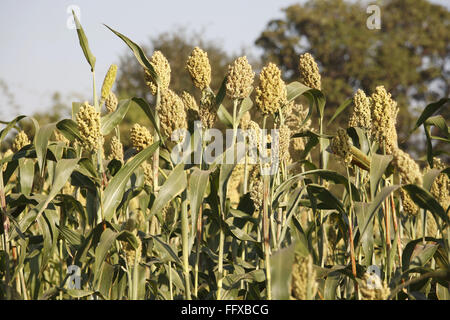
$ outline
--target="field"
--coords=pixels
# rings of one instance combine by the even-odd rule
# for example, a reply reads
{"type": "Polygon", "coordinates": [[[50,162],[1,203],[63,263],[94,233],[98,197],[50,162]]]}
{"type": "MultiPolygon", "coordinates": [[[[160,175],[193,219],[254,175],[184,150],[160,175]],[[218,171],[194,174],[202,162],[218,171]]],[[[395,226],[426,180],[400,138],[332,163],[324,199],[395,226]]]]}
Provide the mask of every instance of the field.
{"type": "Polygon", "coordinates": [[[139,46],[123,34],[108,27],[130,49],[141,66],[152,100],[135,97],[118,100],[113,89],[118,67],[112,64],[98,91],[96,86],[95,61],[84,30],[75,17],[80,45],[92,74],[92,101],[72,103],[72,117],[41,126],[33,117],[20,116],[4,124],[0,137],[0,143],[13,136],[12,147],[1,155],[0,194],[1,208],[0,299],[140,299],[163,300],[184,299],[383,300],[450,299],[449,165],[433,148],[433,141],[449,144],[450,132],[441,111],[450,104],[448,97],[429,103],[421,112],[410,135],[422,129],[428,146],[420,162],[400,148],[396,128],[398,108],[395,98],[381,85],[372,92],[359,91],[342,103],[331,118],[325,121],[326,92],[322,92],[320,71],[312,55],[305,53],[298,57],[301,78],[286,84],[277,65],[268,62],[257,76],[244,56],[231,63],[220,88],[210,88],[211,68],[207,53],[197,46],[185,61],[200,100],[186,91],[178,94],[170,89],[170,80],[176,77],[163,53],[157,50],[148,58],[139,46]],[[142,109],[152,126],[135,123],[128,134],[133,147],[124,150],[121,139],[120,123],[132,107],[142,109]],[[330,133],[329,126],[336,118],[347,118],[347,127],[330,133]],[[29,137],[19,126],[24,120],[32,124],[34,135],[29,137]]]}

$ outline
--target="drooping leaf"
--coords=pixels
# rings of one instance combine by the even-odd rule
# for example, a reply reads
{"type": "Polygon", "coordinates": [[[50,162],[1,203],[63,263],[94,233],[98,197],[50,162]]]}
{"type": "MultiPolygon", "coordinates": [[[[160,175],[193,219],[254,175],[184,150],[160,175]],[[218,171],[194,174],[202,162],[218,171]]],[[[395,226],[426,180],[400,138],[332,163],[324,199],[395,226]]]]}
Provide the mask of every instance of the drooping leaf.
{"type": "MultiPolygon", "coordinates": [[[[125,164],[116,174],[109,182],[105,189],[103,193],[103,209],[104,219],[107,221],[111,220],[114,214],[117,207],[121,202],[125,187],[130,177],[135,170],[147,159],[152,155],[159,146],[159,142],[156,142],[140,152],[130,161],[125,164]]],[[[103,210],[100,207],[99,210],[103,210]]]]}
{"type": "Polygon", "coordinates": [[[78,36],[80,45],[87,61],[91,67],[91,69],[92,73],[95,69],[95,65],[96,59],[94,55],[92,53],[89,47],[88,41],[83,29],[74,11],[72,11],[74,19],[76,26],[78,36]]]}

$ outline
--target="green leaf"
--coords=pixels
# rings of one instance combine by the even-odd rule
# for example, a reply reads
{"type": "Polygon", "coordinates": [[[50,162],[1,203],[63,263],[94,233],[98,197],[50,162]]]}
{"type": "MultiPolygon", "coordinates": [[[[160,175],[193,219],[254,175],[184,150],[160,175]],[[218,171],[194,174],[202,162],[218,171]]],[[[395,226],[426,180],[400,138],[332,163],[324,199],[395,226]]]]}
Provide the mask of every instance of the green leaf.
{"type": "Polygon", "coordinates": [[[184,164],[180,162],[170,174],[167,179],[162,186],[152,206],[150,213],[151,214],[147,216],[147,220],[156,213],[161,223],[162,221],[162,217],[161,212],[165,205],[181,193],[186,188],[187,184],[187,180],[186,173],[184,170],[184,164]]]}
{"type": "Polygon", "coordinates": [[[420,207],[430,211],[431,213],[440,217],[444,222],[449,223],[449,219],[445,211],[440,204],[431,194],[431,193],[419,186],[413,184],[403,185],[403,189],[407,191],[413,201],[420,207]]]}
{"type": "Polygon", "coordinates": [[[87,38],[81,25],[74,11],[72,11],[75,22],[80,45],[82,49],[88,63],[90,64],[92,73],[95,69],[95,65],[96,59],[95,57],[90,50],[87,38]]]}
{"type": "Polygon", "coordinates": [[[94,284],[96,284],[100,276],[100,269],[104,262],[107,253],[115,241],[118,234],[109,228],[107,228],[101,233],[100,240],[98,244],[95,249],[95,260],[93,272],[94,274],[94,284]]]}
{"type": "Polygon", "coordinates": [[[81,137],[79,133],[78,126],[76,122],[70,119],[63,119],[56,124],[57,129],[69,140],[73,142],[77,139],[81,141],[81,137]]]}
{"type": "Polygon", "coordinates": [[[0,143],[1,143],[8,133],[16,124],[18,122],[27,116],[22,115],[15,118],[11,121],[8,124],[4,129],[0,131],[0,143]]]}
{"type": "Polygon", "coordinates": [[[426,106],[426,107],[420,116],[412,130],[411,129],[410,134],[413,132],[429,118],[437,111],[448,102],[450,101],[450,99],[448,98],[443,98],[438,101],[430,104],[426,106]]]}
{"type": "Polygon", "coordinates": [[[162,141],[163,140],[159,129],[158,128],[155,111],[144,99],[140,98],[132,98],[132,101],[140,107],[145,113],[151,122],[158,135],[160,140],[162,141]]]}
{"type": "Polygon", "coordinates": [[[218,106],[217,115],[219,119],[223,124],[229,128],[232,128],[233,126],[233,118],[231,115],[222,104],[218,106]]]}
{"type": "Polygon", "coordinates": [[[101,126],[100,130],[102,135],[107,135],[122,121],[129,109],[132,99],[128,99],[124,100],[120,100],[118,104],[117,109],[113,112],[106,115],[101,118],[101,126]]]}
{"type": "Polygon", "coordinates": [[[336,298],[336,290],[340,281],[341,277],[342,279],[342,273],[338,271],[345,268],[344,266],[333,266],[330,273],[327,274],[327,277],[325,281],[324,294],[324,299],[327,300],[335,300],[336,298]]]}
{"type": "Polygon", "coordinates": [[[372,264],[372,257],[374,248],[373,227],[373,223],[370,222],[369,208],[370,204],[362,202],[354,202],[354,210],[357,218],[358,226],[367,226],[367,228],[363,235],[362,234],[361,241],[365,257],[364,260],[364,265],[369,266],[372,264]]]}
{"type": "Polygon", "coordinates": [[[336,110],[332,117],[328,122],[327,125],[330,125],[345,109],[351,104],[353,100],[350,98],[349,98],[343,102],[336,110]]]}
{"type": "MultiPolygon", "coordinates": [[[[344,186],[347,190],[349,193],[349,186],[348,179],[344,176],[334,171],[325,169],[316,169],[318,170],[313,170],[302,173],[301,175],[315,175],[324,179],[328,181],[332,181],[336,184],[340,184],[344,186]]],[[[351,188],[352,196],[355,201],[359,201],[360,198],[359,191],[353,183],[351,183],[351,188]]]]}
{"type": "Polygon", "coordinates": [[[138,45],[122,34],[105,25],[105,26],[125,42],[128,46],[133,52],[137,60],[141,65],[142,66],[148,70],[154,82],[159,86],[159,77],[158,75],[149,61],[144,52],[138,45]]]}
{"type": "Polygon", "coordinates": [[[359,243],[369,229],[369,224],[371,224],[375,215],[376,211],[377,212],[381,205],[390,194],[402,186],[398,185],[393,185],[391,186],[387,186],[382,189],[375,197],[370,204],[368,210],[365,215],[366,217],[366,222],[364,225],[360,226],[360,236],[358,240],[358,243],[355,245],[356,249],[359,245],[359,243]]]}
{"type": "MultiPolygon", "coordinates": [[[[425,126],[434,126],[440,129],[443,134],[448,138],[450,137],[450,134],[449,129],[445,120],[442,115],[436,115],[438,116],[434,116],[427,119],[424,123],[425,126]]],[[[446,141],[448,140],[443,140],[446,141]]]]}
{"type": "Polygon", "coordinates": [[[440,245],[434,241],[433,242],[433,238],[426,237],[425,240],[428,241],[424,244],[422,238],[410,241],[405,247],[402,256],[402,267],[404,272],[411,268],[420,267],[424,266],[433,256],[440,245]]]}
{"type": "Polygon", "coordinates": [[[135,170],[147,159],[152,155],[159,146],[159,142],[156,142],[140,152],[130,161],[125,164],[116,174],[109,182],[105,189],[103,193],[103,208],[104,218],[107,222],[112,218],[114,214],[116,209],[121,202],[125,187],[130,177],[135,170]]]}
{"type": "Polygon", "coordinates": [[[293,265],[295,256],[295,245],[291,244],[289,247],[281,249],[275,252],[270,258],[271,271],[272,287],[272,298],[275,300],[287,300],[290,298],[290,294],[292,270],[293,265]]]}
{"type": "Polygon", "coordinates": [[[291,82],[286,86],[287,92],[287,98],[289,102],[292,101],[304,93],[310,90],[311,90],[311,88],[306,86],[303,84],[299,82],[291,82]]]}
{"type": "Polygon", "coordinates": [[[225,220],[225,221],[232,235],[237,239],[243,241],[247,241],[256,242],[256,240],[249,235],[244,231],[238,227],[233,224],[235,223],[233,223],[235,219],[232,217],[225,220]]]}
{"type": "Polygon", "coordinates": [[[94,294],[95,292],[96,291],[88,290],[84,290],[70,289],[66,289],[65,292],[70,296],[74,298],[81,298],[89,296],[94,294]]]}
{"type": "Polygon", "coordinates": [[[20,187],[21,193],[25,195],[30,195],[32,189],[34,177],[34,170],[35,168],[33,159],[20,159],[19,162],[19,167],[20,187]]]}
{"type": "Polygon", "coordinates": [[[435,168],[427,171],[424,175],[423,178],[423,188],[428,191],[430,191],[434,181],[440,174],[445,174],[450,175],[450,167],[447,167],[447,168],[440,170],[435,168]]]}
{"type": "Polygon", "coordinates": [[[382,177],[389,165],[393,158],[393,155],[387,155],[373,154],[371,159],[370,166],[370,186],[371,198],[373,199],[377,189],[379,183],[382,177]]]}
{"type": "Polygon", "coordinates": [[[41,174],[42,174],[44,167],[45,157],[47,152],[47,146],[50,139],[50,137],[55,129],[56,124],[55,123],[51,123],[39,128],[34,138],[34,143],[36,151],[36,153],[41,174]]]}
{"type": "MultiPolygon", "coordinates": [[[[45,200],[41,202],[35,207],[31,210],[28,213],[19,223],[21,233],[25,232],[36,219],[46,209],[48,205],[53,199],[60,191],[66,183],[77,164],[79,159],[62,159],[57,162],[55,170],[55,174],[51,189],[45,200]]],[[[17,236],[17,232],[14,228],[10,235],[10,239],[14,239],[15,236],[17,236]]]]}
{"type": "Polygon", "coordinates": [[[197,228],[197,218],[201,204],[202,204],[205,192],[207,188],[209,179],[210,171],[208,170],[200,170],[199,168],[195,167],[191,173],[189,178],[188,197],[190,205],[191,216],[192,222],[192,239],[189,241],[193,243],[193,237],[195,237],[197,228]]]}

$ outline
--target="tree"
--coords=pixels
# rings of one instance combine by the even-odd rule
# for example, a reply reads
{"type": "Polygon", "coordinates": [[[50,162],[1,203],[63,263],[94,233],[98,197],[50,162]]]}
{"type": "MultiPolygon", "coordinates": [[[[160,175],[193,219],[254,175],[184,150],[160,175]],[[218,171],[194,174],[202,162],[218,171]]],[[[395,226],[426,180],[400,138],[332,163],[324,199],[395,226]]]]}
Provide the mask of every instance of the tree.
{"type": "MultiPolygon", "coordinates": [[[[256,45],[264,49],[263,60],[278,63],[289,81],[298,80],[299,74],[298,67],[299,55],[305,52],[310,52],[318,62],[322,77],[322,88],[327,97],[327,115],[334,113],[335,108],[347,98],[351,97],[359,87],[369,94],[379,85],[384,85],[392,94],[400,109],[398,120],[399,139],[403,141],[413,124],[413,105],[423,108],[426,104],[450,93],[450,11],[439,5],[432,4],[425,0],[388,0],[379,5],[381,10],[381,29],[368,29],[365,22],[370,15],[366,13],[367,4],[337,0],[310,0],[303,5],[297,4],[284,9],[285,18],[277,20],[271,20],[256,41],[256,45]]],[[[341,117],[339,125],[343,126],[346,120],[341,117]]],[[[401,147],[408,148],[408,144],[404,143],[401,147]]]]}

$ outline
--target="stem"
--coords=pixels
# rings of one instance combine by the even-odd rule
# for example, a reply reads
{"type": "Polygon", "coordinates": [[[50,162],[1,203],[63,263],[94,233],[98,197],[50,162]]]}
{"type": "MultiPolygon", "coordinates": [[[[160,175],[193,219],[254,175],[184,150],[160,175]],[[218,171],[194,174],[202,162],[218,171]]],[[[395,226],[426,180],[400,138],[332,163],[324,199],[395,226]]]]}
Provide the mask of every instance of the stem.
{"type": "MultiPolygon", "coordinates": [[[[353,237],[353,214],[352,216],[353,208],[352,191],[350,181],[349,169],[347,165],[346,169],[347,171],[347,177],[349,188],[349,198],[350,202],[349,215],[349,232],[350,250],[352,269],[352,273],[355,278],[357,276],[356,269],[356,264],[354,248],[353,237]]],[[[355,293],[359,292],[358,291],[357,283],[355,281],[355,293]]]]}
{"type": "Polygon", "coordinates": [[[223,230],[221,225],[220,229],[219,248],[219,255],[218,276],[218,281],[217,285],[218,287],[217,296],[217,300],[221,300],[222,296],[222,292],[223,274],[223,264],[224,246],[224,242],[225,238],[223,230]]]}
{"type": "Polygon", "coordinates": [[[265,259],[266,279],[266,283],[267,299],[270,300],[272,299],[271,288],[271,278],[270,257],[269,234],[269,226],[268,209],[269,177],[264,175],[263,179],[264,183],[263,200],[263,227],[264,249],[265,259]]]}
{"type": "Polygon", "coordinates": [[[188,253],[189,249],[188,236],[188,223],[187,200],[187,193],[185,189],[182,193],[182,205],[181,203],[182,209],[181,223],[182,241],[182,249],[183,263],[185,280],[186,294],[186,299],[191,300],[190,282],[189,277],[189,257],[188,253]]]}
{"type": "MultiPolygon", "coordinates": [[[[202,236],[202,225],[203,217],[202,219],[203,209],[203,203],[199,206],[199,210],[197,220],[197,232],[196,255],[196,260],[194,268],[194,296],[198,298],[198,273],[199,267],[200,251],[200,247],[202,236]]],[[[201,141],[202,145],[202,147],[200,157],[200,164],[199,164],[201,171],[203,168],[203,154],[205,146],[204,139],[204,131],[202,127],[201,141]]]]}

